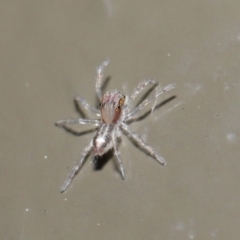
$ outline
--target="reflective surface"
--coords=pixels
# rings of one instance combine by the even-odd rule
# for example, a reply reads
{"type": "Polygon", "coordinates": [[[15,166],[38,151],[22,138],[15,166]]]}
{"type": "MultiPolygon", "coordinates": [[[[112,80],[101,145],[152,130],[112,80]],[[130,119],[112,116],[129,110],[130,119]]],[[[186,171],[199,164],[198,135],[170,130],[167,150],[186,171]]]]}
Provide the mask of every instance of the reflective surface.
{"type": "MultiPolygon", "coordinates": [[[[0,59],[0,134],[0,194],[0,239],[185,239],[235,239],[239,238],[240,204],[239,122],[240,116],[239,102],[240,98],[240,28],[239,1],[130,1],[97,1],[10,1],[0,2],[0,46],[1,50],[0,59]],[[94,134],[76,136],[54,126],[57,120],[72,117],[79,117],[73,102],[74,96],[79,95],[96,105],[95,83],[96,67],[108,57],[111,61],[105,73],[109,79],[106,89],[118,89],[129,95],[139,81],[149,77],[156,79],[164,86],[171,83],[177,83],[176,89],[161,96],[160,103],[170,99],[141,121],[132,124],[132,128],[137,132],[167,160],[167,166],[163,167],[137,149],[128,139],[124,138],[120,148],[127,179],[123,181],[115,166],[114,159],[110,158],[96,172],[90,156],[66,193],[60,194],[60,188],[68,173],[80,156],[81,151],[94,134]]],[[[79,130],[89,130],[88,126],[74,126],[79,130]]]]}

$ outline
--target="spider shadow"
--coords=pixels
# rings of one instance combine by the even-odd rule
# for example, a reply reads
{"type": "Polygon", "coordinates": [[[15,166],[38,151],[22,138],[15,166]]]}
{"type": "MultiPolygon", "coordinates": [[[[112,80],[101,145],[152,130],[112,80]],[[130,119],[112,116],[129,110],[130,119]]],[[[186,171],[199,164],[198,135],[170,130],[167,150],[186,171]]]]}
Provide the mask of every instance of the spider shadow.
{"type": "MultiPolygon", "coordinates": [[[[75,111],[77,111],[81,118],[88,118],[86,114],[83,110],[81,106],[77,101],[78,100],[74,99],[74,103],[75,111]]],[[[102,92],[104,92],[111,78],[110,76],[106,78],[105,79],[102,84],[101,89],[102,92]]],[[[99,105],[100,101],[96,93],[95,100],[96,103],[95,106],[98,110],[99,109],[99,105]]]]}
{"type": "Polygon", "coordinates": [[[95,171],[99,171],[102,170],[105,165],[106,165],[108,161],[113,158],[113,151],[111,150],[109,151],[103,155],[101,156],[94,156],[93,161],[94,169],[95,171]]]}
{"type": "Polygon", "coordinates": [[[147,100],[147,98],[150,94],[156,87],[158,85],[156,82],[154,85],[147,90],[135,105],[135,107],[136,107],[142,103],[146,98],[147,100]]]}
{"type": "Polygon", "coordinates": [[[81,118],[87,118],[87,116],[81,107],[78,103],[77,100],[74,99],[74,103],[75,111],[79,113],[77,114],[79,114],[81,118]]]}
{"type": "MultiPolygon", "coordinates": [[[[93,160],[94,166],[94,170],[97,171],[102,170],[103,168],[107,163],[109,161],[112,159],[115,160],[113,149],[109,150],[108,152],[101,156],[95,156],[93,160]]],[[[121,144],[122,140],[123,139],[119,138],[117,140],[118,149],[121,144]]],[[[114,161],[115,169],[117,171],[118,171],[118,167],[117,166],[116,161],[114,161]]]]}
{"type": "MultiPolygon", "coordinates": [[[[66,131],[76,136],[80,136],[95,132],[99,128],[95,128],[84,131],[78,131],[72,128],[65,125],[63,126],[59,126],[56,124],[55,124],[56,126],[61,127],[66,131]]],[[[80,117],[85,119],[88,118],[86,114],[83,110],[80,104],[79,105],[76,99],[74,99],[74,106],[75,110],[80,116],[80,117]]],[[[105,79],[101,87],[101,91],[103,92],[106,88],[111,78],[110,76],[106,78],[105,79]]],[[[96,94],[96,106],[97,110],[99,108],[99,104],[100,102],[96,94]]]]}
{"type": "MultiPolygon", "coordinates": [[[[146,155],[151,157],[151,155],[135,141],[134,138],[124,131],[123,130],[124,135],[126,135],[130,141],[131,141],[134,146],[146,154],[146,155]]],[[[138,117],[127,122],[129,125],[133,122],[137,122],[142,120],[146,118],[146,117],[152,113],[152,110],[150,110],[148,111],[142,115],[138,117]]],[[[155,106],[154,111],[159,108],[163,106],[169,102],[173,100],[178,96],[175,95],[163,101],[157,105],[155,106]]]]}
{"type": "Polygon", "coordinates": [[[65,125],[61,126],[58,126],[56,123],[55,125],[62,128],[67,132],[70,133],[75,136],[81,136],[86,135],[91,133],[96,132],[97,128],[90,129],[83,131],[77,131],[77,130],[72,128],[65,125]]]}

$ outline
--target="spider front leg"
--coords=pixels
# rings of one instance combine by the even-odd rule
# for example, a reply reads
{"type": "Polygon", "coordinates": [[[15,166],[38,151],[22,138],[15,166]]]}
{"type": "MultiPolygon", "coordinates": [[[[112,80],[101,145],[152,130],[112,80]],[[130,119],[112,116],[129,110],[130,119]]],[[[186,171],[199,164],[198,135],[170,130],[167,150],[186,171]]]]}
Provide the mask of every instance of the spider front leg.
{"type": "Polygon", "coordinates": [[[151,156],[161,164],[164,165],[166,165],[166,162],[163,157],[157,154],[155,150],[142,140],[139,135],[130,129],[130,127],[125,124],[121,124],[121,128],[122,128],[124,134],[125,134],[131,139],[144,151],[151,156]]]}
{"type": "Polygon", "coordinates": [[[67,177],[67,178],[61,188],[61,193],[63,193],[68,187],[74,178],[75,176],[78,172],[83,164],[86,157],[90,151],[93,147],[93,140],[91,140],[91,141],[85,149],[83,149],[82,154],[82,156],[79,161],[75,164],[73,168],[67,177]]]}
{"type": "MultiPolygon", "coordinates": [[[[152,100],[156,100],[159,96],[160,95],[163,93],[168,91],[174,88],[175,88],[175,84],[172,84],[168,85],[162,88],[156,90],[155,94],[151,95],[150,97],[146,99],[134,109],[128,113],[125,119],[125,121],[132,119],[134,116],[135,115],[143,108],[149,104],[152,100]]],[[[153,112],[155,105],[155,103],[154,106],[152,110],[153,112]]]]}
{"type": "Polygon", "coordinates": [[[133,100],[139,95],[142,90],[146,88],[149,84],[154,84],[155,86],[156,87],[159,83],[156,81],[151,79],[147,79],[139,83],[137,87],[134,90],[131,96],[132,101],[133,100]]]}
{"type": "Polygon", "coordinates": [[[120,154],[118,147],[117,138],[113,132],[112,140],[113,142],[113,152],[116,159],[117,165],[120,172],[123,180],[125,180],[126,177],[125,176],[124,167],[121,159],[120,154]]]}
{"type": "Polygon", "coordinates": [[[100,101],[101,101],[102,97],[102,92],[101,88],[103,79],[103,75],[104,69],[109,63],[109,60],[107,60],[103,62],[97,69],[96,85],[95,86],[97,95],[100,101]]]}

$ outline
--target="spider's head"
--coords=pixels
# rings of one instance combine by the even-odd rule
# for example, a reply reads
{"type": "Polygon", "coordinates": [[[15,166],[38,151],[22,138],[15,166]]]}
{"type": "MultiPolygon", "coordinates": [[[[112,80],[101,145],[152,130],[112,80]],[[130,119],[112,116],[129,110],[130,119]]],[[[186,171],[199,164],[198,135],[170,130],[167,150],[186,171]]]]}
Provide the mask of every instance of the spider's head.
{"type": "Polygon", "coordinates": [[[108,124],[116,123],[119,119],[121,117],[122,111],[125,105],[125,96],[121,93],[116,90],[112,91],[110,91],[103,95],[103,97],[100,104],[101,116],[102,122],[108,124]]]}

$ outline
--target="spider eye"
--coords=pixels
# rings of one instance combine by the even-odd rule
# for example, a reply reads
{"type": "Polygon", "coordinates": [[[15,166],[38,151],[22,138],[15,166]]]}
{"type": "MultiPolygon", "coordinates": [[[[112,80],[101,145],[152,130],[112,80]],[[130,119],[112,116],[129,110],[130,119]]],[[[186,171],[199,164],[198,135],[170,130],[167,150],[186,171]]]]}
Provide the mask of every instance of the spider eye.
{"type": "Polygon", "coordinates": [[[125,97],[124,95],[120,100],[119,100],[117,108],[116,106],[116,111],[120,111],[121,110],[123,105],[124,105],[125,97]]]}

